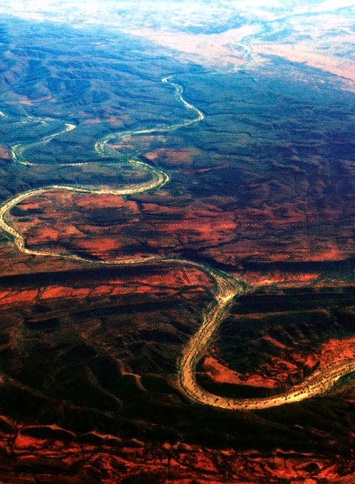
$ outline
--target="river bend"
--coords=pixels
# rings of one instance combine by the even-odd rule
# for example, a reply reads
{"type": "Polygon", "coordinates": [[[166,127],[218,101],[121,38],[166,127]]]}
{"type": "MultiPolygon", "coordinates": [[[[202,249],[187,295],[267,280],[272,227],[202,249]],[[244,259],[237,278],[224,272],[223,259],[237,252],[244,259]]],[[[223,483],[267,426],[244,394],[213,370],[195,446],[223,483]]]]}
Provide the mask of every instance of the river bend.
{"type": "MultiPolygon", "coordinates": [[[[11,224],[7,216],[10,210],[20,202],[35,195],[40,195],[52,190],[62,190],[86,193],[126,195],[131,195],[161,188],[170,181],[169,175],[160,169],[151,166],[138,160],[132,159],[127,162],[138,170],[143,168],[150,172],[150,180],[141,184],[127,185],[119,189],[101,188],[96,189],[88,186],[53,185],[30,190],[19,194],[8,200],[0,206],[0,227],[14,242],[18,250],[29,255],[47,257],[63,257],[92,264],[121,265],[139,265],[151,263],[192,266],[206,273],[215,281],[214,300],[203,314],[201,324],[198,330],[191,338],[182,351],[178,366],[178,382],[181,392],[190,400],[196,403],[229,410],[258,410],[303,400],[327,391],[342,377],[355,371],[355,361],[349,359],[316,371],[301,383],[278,395],[264,398],[247,398],[243,399],[222,397],[211,393],[199,386],[196,380],[196,368],[198,363],[205,354],[216,332],[228,313],[228,308],[236,298],[244,293],[246,287],[243,282],[227,274],[208,265],[181,258],[167,258],[154,256],[136,259],[132,258],[97,261],[73,254],[48,251],[36,251],[27,247],[25,239],[11,224]]],[[[172,75],[162,79],[163,83],[173,88],[175,98],[185,109],[193,114],[193,118],[168,126],[157,126],[156,128],[131,130],[110,134],[95,143],[95,150],[103,159],[110,157],[119,158],[116,152],[109,146],[110,142],[121,140],[127,137],[171,132],[203,121],[204,115],[199,109],[183,98],[183,87],[173,81],[172,75]]],[[[56,137],[75,129],[77,125],[66,121],[62,129],[35,142],[14,145],[11,149],[13,162],[29,166],[37,164],[26,159],[25,154],[26,150],[48,143],[56,137]]],[[[62,166],[72,166],[90,163],[69,163],[62,166]]],[[[1,118],[7,115],[0,111],[1,118]]],[[[44,122],[50,121],[47,117],[44,122]]]]}

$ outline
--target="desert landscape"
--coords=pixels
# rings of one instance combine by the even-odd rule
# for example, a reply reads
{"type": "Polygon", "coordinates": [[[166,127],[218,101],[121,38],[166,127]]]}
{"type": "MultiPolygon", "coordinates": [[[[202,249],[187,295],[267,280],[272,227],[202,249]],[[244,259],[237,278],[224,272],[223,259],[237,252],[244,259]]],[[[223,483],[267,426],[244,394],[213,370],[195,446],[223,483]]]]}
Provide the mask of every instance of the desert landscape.
{"type": "Polygon", "coordinates": [[[105,9],[93,0],[84,10],[79,2],[16,2],[1,20],[0,161],[0,303],[2,319],[0,330],[0,482],[105,483],[351,483],[354,478],[354,375],[355,371],[353,155],[354,99],[350,1],[331,7],[328,2],[288,2],[269,6],[258,0],[247,10],[242,2],[217,1],[212,7],[204,2],[159,2],[134,8],[126,2],[105,0],[105,9]]]}

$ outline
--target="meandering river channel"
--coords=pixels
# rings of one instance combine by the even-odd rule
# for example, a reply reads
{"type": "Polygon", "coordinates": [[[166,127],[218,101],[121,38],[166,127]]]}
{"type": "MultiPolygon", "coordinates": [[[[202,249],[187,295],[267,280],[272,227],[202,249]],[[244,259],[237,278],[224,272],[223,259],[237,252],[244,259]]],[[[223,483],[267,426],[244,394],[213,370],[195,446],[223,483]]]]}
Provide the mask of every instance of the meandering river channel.
{"type": "MultiPolygon", "coordinates": [[[[212,394],[200,386],[196,380],[196,366],[206,352],[218,328],[228,313],[228,308],[236,298],[245,292],[245,283],[225,273],[205,264],[181,258],[162,258],[154,256],[142,258],[129,258],[99,261],[72,254],[48,251],[39,251],[28,248],[24,237],[12,225],[7,215],[12,208],[27,198],[40,195],[52,190],[63,190],[87,193],[130,195],[158,189],[169,182],[169,175],[159,169],[132,158],[128,163],[138,170],[143,169],[150,173],[150,180],[140,184],[127,185],[119,189],[101,188],[96,189],[88,186],[53,185],[30,190],[19,194],[3,203],[0,208],[0,228],[11,237],[19,251],[30,255],[48,257],[64,257],[93,264],[120,265],[157,263],[162,264],[192,266],[208,274],[215,282],[214,300],[202,315],[202,321],[199,329],[191,338],[183,350],[178,365],[178,382],[182,393],[193,402],[229,410],[257,410],[300,401],[324,392],[333,386],[335,382],[344,376],[355,371],[355,361],[349,359],[316,371],[301,383],[278,395],[264,398],[241,399],[224,397],[212,394]]],[[[173,81],[171,76],[162,79],[163,83],[173,88],[175,98],[185,109],[193,114],[192,118],[177,124],[149,129],[133,130],[110,134],[95,143],[96,152],[104,158],[109,157],[119,158],[114,149],[109,146],[111,142],[133,136],[171,132],[204,120],[204,114],[196,107],[185,100],[183,96],[183,87],[173,81]]],[[[63,129],[43,138],[37,142],[14,145],[11,150],[12,158],[15,163],[26,165],[36,165],[25,158],[25,150],[47,143],[64,133],[76,129],[76,124],[64,123],[63,129]]],[[[74,166],[79,164],[73,163],[64,166],[74,166]]],[[[52,121],[47,118],[43,122],[52,121]]],[[[5,113],[0,112],[3,118],[5,113]]]]}

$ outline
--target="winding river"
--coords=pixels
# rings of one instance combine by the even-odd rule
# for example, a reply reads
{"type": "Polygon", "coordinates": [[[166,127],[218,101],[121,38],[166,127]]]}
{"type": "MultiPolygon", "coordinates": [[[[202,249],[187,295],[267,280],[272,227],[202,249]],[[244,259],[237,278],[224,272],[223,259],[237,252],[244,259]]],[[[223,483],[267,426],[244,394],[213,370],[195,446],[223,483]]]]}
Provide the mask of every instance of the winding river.
{"type": "MultiPolygon", "coordinates": [[[[12,208],[24,200],[36,195],[40,195],[52,190],[62,190],[89,193],[131,195],[161,188],[170,181],[169,175],[159,169],[137,160],[132,159],[127,162],[137,170],[144,169],[150,173],[150,180],[141,184],[127,185],[119,189],[102,188],[98,189],[87,186],[53,185],[25,191],[8,200],[0,206],[0,228],[12,238],[18,250],[29,255],[48,257],[62,257],[93,264],[121,265],[156,263],[172,265],[182,265],[194,267],[208,274],[215,281],[214,299],[202,316],[201,326],[184,347],[178,366],[178,381],[181,392],[190,400],[196,403],[229,410],[257,410],[300,401],[324,392],[332,387],[334,383],[344,376],[355,371],[355,361],[349,359],[316,371],[301,383],[278,395],[264,398],[241,399],[218,396],[207,391],[196,382],[196,368],[198,363],[205,354],[216,332],[228,313],[229,307],[236,298],[245,293],[246,287],[244,283],[226,273],[204,264],[181,258],[166,258],[154,256],[136,259],[131,258],[97,261],[73,254],[47,251],[38,251],[27,248],[25,239],[11,224],[7,215],[12,208]]],[[[162,79],[163,83],[173,88],[175,98],[185,109],[193,114],[192,118],[177,124],[149,129],[133,130],[110,134],[95,143],[96,152],[104,158],[109,157],[119,158],[116,152],[109,146],[110,142],[133,136],[171,132],[204,120],[204,114],[196,107],[185,100],[183,96],[183,87],[173,81],[172,75],[162,79]]],[[[36,165],[25,158],[25,150],[47,143],[64,133],[75,129],[76,125],[66,122],[61,130],[32,143],[14,145],[11,150],[12,158],[15,163],[26,165],[36,165]]],[[[66,164],[61,166],[85,165],[90,162],[66,164]]],[[[4,112],[0,112],[2,117],[6,116],[4,112]]],[[[47,117],[44,122],[51,121],[47,117]]]]}

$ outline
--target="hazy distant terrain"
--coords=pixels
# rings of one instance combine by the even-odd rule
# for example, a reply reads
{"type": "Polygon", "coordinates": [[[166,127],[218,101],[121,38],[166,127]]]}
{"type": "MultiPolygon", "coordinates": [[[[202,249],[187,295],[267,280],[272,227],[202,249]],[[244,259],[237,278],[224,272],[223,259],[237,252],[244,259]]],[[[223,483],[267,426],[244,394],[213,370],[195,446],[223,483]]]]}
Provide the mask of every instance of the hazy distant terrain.
{"type": "Polygon", "coordinates": [[[192,2],[102,2],[32,1],[0,2],[0,197],[1,215],[0,252],[0,305],[3,313],[0,334],[0,482],[164,482],[351,482],[354,477],[354,374],[345,374],[333,389],[308,400],[264,410],[230,412],[188,400],[178,378],[184,349],[220,296],[218,283],[232,279],[244,290],[225,310],[225,317],[197,366],[196,383],[214,395],[238,398],[261,398],[286,392],[317,370],[326,374],[329,366],[355,360],[353,281],[354,167],[354,71],[351,2],[259,2],[192,2]]]}
{"type": "MultiPolygon", "coordinates": [[[[281,1],[277,0],[270,2],[255,0],[251,2],[223,0],[211,2],[203,0],[145,1],[94,0],[84,3],[80,0],[66,1],[49,0],[45,6],[38,0],[23,1],[16,0],[11,3],[12,13],[22,18],[34,21],[48,20],[73,25],[77,27],[103,25],[108,33],[121,31],[137,35],[176,50],[175,54],[213,67],[232,67],[239,64],[241,58],[245,57],[245,50],[241,48],[242,44],[252,48],[254,58],[259,62],[266,62],[269,55],[276,55],[295,62],[306,63],[310,66],[334,73],[342,78],[354,80],[353,35],[353,13],[354,3],[350,0],[341,0],[334,2],[327,0],[297,1],[281,1]]],[[[8,2],[0,2],[0,7],[8,14],[8,2]]]]}

